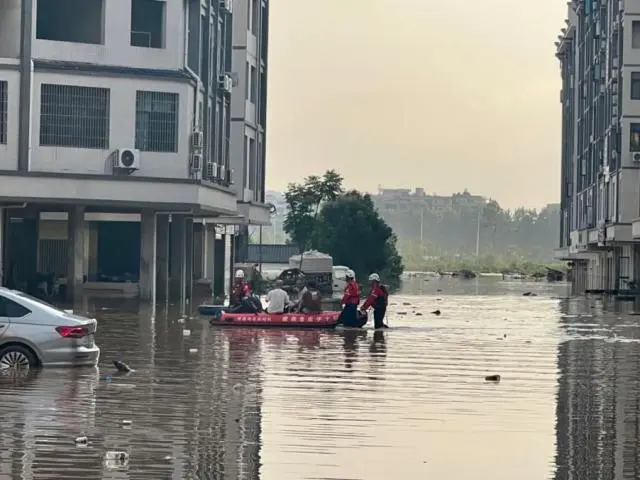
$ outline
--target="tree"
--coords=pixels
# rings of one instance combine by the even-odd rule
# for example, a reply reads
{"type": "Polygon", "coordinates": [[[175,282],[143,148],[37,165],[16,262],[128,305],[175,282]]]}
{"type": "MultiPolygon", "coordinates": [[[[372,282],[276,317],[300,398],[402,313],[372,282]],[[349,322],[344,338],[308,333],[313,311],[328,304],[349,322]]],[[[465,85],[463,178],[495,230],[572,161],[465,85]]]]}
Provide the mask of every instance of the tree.
{"type": "Polygon", "coordinates": [[[335,264],[347,265],[355,271],[360,279],[373,272],[377,272],[389,281],[395,281],[402,273],[404,268],[396,246],[396,238],[392,230],[378,214],[369,195],[352,191],[338,197],[334,200],[324,204],[320,212],[313,242],[316,248],[332,256],[335,264]]]}
{"type": "Polygon", "coordinates": [[[293,243],[298,246],[301,253],[310,247],[316,227],[319,210],[324,202],[336,200],[342,192],[342,177],[333,170],[329,170],[322,177],[314,176],[307,177],[302,184],[291,183],[284,195],[288,209],[283,228],[293,243]]]}

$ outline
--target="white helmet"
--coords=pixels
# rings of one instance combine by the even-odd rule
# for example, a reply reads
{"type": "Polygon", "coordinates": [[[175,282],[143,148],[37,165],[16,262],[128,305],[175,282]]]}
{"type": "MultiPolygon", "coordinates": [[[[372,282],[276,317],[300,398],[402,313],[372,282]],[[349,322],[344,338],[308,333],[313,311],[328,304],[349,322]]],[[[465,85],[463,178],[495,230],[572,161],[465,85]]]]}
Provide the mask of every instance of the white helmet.
{"type": "Polygon", "coordinates": [[[373,281],[380,282],[380,278],[378,274],[376,273],[372,273],[368,278],[369,281],[373,281]]]}
{"type": "Polygon", "coordinates": [[[355,279],[355,272],[352,270],[350,269],[345,272],[345,276],[346,278],[355,279]]]}
{"type": "Polygon", "coordinates": [[[235,273],[235,278],[238,279],[244,279],[245,275],[244,271],[241,269],[237,269],[235,273]]]}

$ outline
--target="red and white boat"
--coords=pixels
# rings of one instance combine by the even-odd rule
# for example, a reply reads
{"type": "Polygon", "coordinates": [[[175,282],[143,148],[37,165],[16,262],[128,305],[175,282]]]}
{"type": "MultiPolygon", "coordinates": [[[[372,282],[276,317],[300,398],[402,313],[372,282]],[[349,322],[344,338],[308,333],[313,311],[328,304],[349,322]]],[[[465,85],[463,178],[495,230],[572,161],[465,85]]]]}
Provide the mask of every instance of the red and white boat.
{"type": "Polygon", "coordinates": [[[222,312],[216,317],[210,319],[210,325],[231,326],[245,326],[287,328],[332,328],[337,325],[341,312],[337,311],[328,311],[314,314],[306,313],[289,313],[279,314],[259,313],[255,314],[222,312]]]}

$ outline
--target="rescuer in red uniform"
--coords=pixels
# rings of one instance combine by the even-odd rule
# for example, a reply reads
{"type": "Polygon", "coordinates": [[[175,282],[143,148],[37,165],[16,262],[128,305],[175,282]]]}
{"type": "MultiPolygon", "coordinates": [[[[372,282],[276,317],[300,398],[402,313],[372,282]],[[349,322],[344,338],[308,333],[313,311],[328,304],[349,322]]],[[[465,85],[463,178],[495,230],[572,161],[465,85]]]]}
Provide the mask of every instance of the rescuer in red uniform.
{"type": "Polygon", "coordinates": [[[386,287],[381,284],[379,275],[373,272],[369,277],[371,288],[369,295],[360,309],[361,314],[366,315],[367,310],[373,306],[374,326],[375,329],[388,328],[388,326],[384,323],[384,319],[388,303],[388,292],[386,287]]]}
{"type": "Polygon", "coordinates": [[[252,292],[249,283],[245,281],[245,275],[243,270],[238,269],[235,274],[235,280],[230,298],[231,313],[257,313],[256,305],[254,305],[252,292]]]}
{"type": "Polygon", "coordinates": [[[355,274],[352,270],[348,270],[345,275],[347,282],[341,302],[343,309],[340,316],[339,323],[347,327],[363,327],[367,320],[366,317],[362,319],[358,311],[358,306],[360,302],[360,290],[355,278],[355,274]]]}

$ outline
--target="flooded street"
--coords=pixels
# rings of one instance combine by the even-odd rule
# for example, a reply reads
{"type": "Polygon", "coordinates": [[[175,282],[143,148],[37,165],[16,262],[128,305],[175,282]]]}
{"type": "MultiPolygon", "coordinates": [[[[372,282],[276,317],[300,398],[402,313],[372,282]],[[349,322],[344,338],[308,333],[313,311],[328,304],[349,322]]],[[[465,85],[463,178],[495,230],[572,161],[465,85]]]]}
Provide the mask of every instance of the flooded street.
{"type": "Polygon", "coordinates": [[[176,312],[159,312],[155,320],[135,303],[123,300],[90,305],[100,323],[96,340],[103,350],[99,369],[45,370],[23,379],[0,377],[0,479],[223,479],[227,480],[386,479],[563,480],[636,479],[640,473],[638,442],[640,434],[640,332],[637,317],[616,310],[633,310],[633,304],[604,304],[596,298],[567,300],[566,286],[485,279],[466,281],[414,279],[390,302],[389,331],[333,332],[210,328],[207,322],[197,318],[180,325],[176,312]],[[118,376],[110,363],[117,359],[127,362],[136,371],[118,376]],[[501,383],[485,382],[485,375],[500,374],[501,383]],[[87,436],[87,445],[76,446],[75,438],[87,436]],[[537,296],[521,296],[524,291],[537,292],[537,296]],[[441,316],[429,313],[439,308],[441,316]]]}

